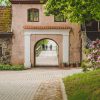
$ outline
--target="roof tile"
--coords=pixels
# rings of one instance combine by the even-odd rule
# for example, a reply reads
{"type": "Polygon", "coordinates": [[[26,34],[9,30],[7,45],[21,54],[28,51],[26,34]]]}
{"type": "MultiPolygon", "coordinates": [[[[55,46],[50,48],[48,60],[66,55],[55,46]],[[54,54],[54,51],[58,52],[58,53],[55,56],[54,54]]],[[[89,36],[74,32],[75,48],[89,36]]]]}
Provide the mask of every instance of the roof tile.
{"type": "Polygon", "coordinates": [[[22,27],[25,29],[71,29],[71,27],[65,26],[34,26],[30,25],[26,25],[22,27]]]}

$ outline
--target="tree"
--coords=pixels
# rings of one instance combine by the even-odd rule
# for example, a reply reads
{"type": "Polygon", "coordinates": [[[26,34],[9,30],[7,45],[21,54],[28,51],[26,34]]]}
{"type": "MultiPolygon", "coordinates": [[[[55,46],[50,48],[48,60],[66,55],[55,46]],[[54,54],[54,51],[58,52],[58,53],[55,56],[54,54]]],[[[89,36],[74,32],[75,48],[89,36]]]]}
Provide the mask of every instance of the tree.
{"type": "Polygon", "coordinates": [[[59,15],[57,14],[61,15],[65,15],[63,16],[71,22],[80,23],[84,23],[85,21],[96,20],[100,20],[100,0],[48,0],[45,6],[45,11],[46,15],[59,15]]]}
{"type": "Polygon", "coordinates": [[[0,0],[0,5],[5,6],[10,6],[11,5],[10,0],[0,0]]]}

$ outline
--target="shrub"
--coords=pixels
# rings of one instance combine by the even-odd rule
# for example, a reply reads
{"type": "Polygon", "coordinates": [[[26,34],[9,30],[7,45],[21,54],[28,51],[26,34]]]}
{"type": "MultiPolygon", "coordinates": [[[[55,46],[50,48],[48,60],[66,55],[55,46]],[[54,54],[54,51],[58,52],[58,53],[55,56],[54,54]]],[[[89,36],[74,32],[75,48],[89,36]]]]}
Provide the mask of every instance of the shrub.
{"type": "Polygon", "coordinates": [[[24,65],[8,65],[0,64],[0,70],[24,70],[24,65]]]}
{"type": "Polygon", "coordinates": [[[84,72],[89,71],[91,67],[91,63],[90,65],[88,60],[83,60],[81,64],[81,68],[82,67],[84,72]]]}
{"type": "MultiPolygon", "coordinates": [[[[100,68],[100,40],[98,39],[95,41],[94,41],[90,44],[88,49],[86,50],[85,48],[85,51],[87,58],[85,62],[85,63],[89,63],[86,65],[92,65],[90,66],[85,66],[86,64],[84,66],[86,67],[82,67],[86,69],[83,70],[87,70],[88,67],[94,70],[95,69],[100,68]]],[[[83,63],[84,64],[84,60],[83,63]]],[[[82,66],[83,66],[84,65],[82,65],[82,66]]]]}

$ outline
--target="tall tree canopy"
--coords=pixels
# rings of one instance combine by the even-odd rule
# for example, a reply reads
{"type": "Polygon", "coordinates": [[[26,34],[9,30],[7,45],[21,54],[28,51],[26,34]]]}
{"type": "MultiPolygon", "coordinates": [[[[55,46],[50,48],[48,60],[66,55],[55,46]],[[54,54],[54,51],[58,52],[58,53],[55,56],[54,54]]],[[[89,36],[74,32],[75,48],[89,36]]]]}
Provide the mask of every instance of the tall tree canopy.
{"type": "Polygon", "coordinates": [[[95,20],[100,20],[100,0],[47,0],[47,2],[45,6],[45,11],[46,15],[56,15],[61,14],[59,15],[64,15],[65,18],[72,22],[78,23],[82,23],[86,21],[95,20]]]}
{"type": "Polygon", "coordinates": [[[10,0],[0,0],[0,5],[5,6],[10,6],[11,5],[10,0]]]}

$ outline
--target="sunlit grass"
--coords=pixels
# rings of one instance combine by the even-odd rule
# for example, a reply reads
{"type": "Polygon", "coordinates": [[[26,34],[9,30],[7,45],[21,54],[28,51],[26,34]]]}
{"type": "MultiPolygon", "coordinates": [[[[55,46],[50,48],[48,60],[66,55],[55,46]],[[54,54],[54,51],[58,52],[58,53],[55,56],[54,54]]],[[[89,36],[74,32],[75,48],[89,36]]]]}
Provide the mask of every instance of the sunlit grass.
{"type": "Polygon", "coordinates": [[[80,74],[76,74],[72,76],[67,77],[63,79],[65,85],[66,91],[67,97],[68,95],[68,100],[100,100],[100,70],[95,70],[97,71],[93,71],[85,73],[80,74]]]}

